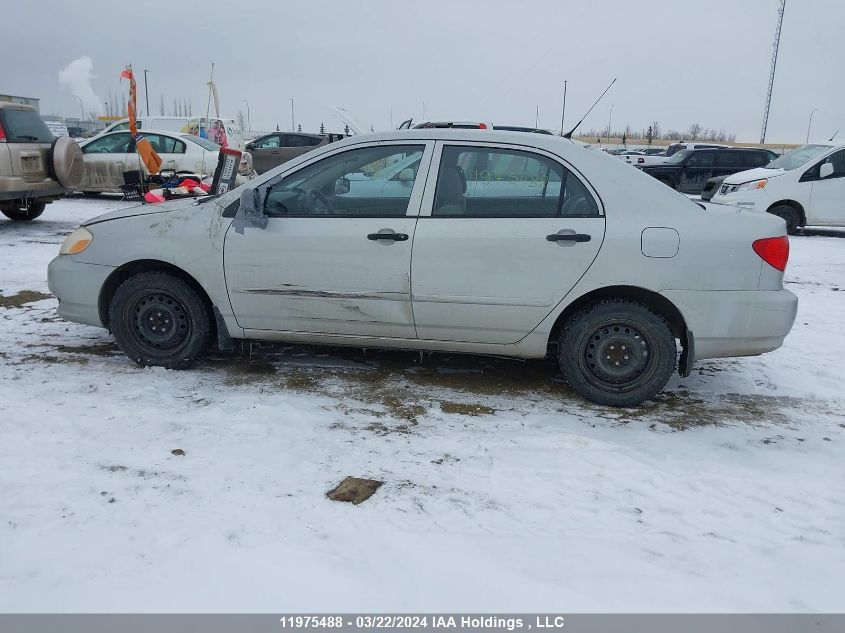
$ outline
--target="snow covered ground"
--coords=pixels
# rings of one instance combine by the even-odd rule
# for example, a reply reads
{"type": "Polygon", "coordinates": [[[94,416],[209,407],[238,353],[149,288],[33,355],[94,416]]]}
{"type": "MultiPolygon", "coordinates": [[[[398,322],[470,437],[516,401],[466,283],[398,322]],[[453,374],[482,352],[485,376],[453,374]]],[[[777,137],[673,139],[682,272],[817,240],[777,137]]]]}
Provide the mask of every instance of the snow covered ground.
{"type": "Polygon", "coordinates": [[[845,596],[845,231],[820,231],[793,239],[787,286],[800,297],[798,321],[784,348],[763,357],[700,362],[689,379],[673,378],[665,395],[635,411],[587,405],[560,383],[553,364],[440,355],[422,359],[416,354],[290,347],[250,359],[220,354],[195,370],[180,372],[137,368],[118,352],[106,331],[59,321],[46,285],[46,267],[64,237],[82,220],[120,205],[115,199],[74,199],[51,204],[40,220],[29,224],[0,223],[0,612],[377,610],[382,611],[843,611],[845,596]],[[382,479],[386,484],[360,506],[329,501],[324,493],[347,475],[382,479]]]}

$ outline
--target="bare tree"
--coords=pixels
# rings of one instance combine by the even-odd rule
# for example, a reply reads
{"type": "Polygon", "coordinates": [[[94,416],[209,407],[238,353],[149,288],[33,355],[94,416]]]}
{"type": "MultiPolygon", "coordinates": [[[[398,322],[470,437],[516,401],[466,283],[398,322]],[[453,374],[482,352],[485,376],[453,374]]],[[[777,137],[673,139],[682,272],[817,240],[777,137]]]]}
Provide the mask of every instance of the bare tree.
{"type": "Polygon", "coordinates": [[[687,134],[690,141],[694,141],[698,140],[701,135],[702,130],[702,126],[697,123],[693,123],[690,127],[687,134]]]}
{"type": "Polygon", "coordinates": [[[657,139],[662,138],[661,135],[662,130],[659,121],[656,120],[651,123],[651,127],[653,138],[657,139]]]}

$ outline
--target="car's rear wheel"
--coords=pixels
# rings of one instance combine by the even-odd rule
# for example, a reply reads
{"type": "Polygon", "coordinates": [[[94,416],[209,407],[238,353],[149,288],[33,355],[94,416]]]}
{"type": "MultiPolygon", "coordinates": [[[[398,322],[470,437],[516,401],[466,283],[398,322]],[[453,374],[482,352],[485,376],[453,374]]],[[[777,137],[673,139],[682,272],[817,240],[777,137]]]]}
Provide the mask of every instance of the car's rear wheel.
{"type": "Polygon", "coordinates": [[[33,202],[25,209],[3,209],[2,212],[5,216],[14,221],[30,221],[35,219],[42,215],[46,207],[46,203],[42,202],[33,202]]]}
{"type": "Polygon", "coordinates": [[[780,205],[769,209],[769,213],[781,218],[785,221],[788,235],[792,235],[796,233],[799,227],[801,220],[798,210],[791,206],[787,205],[780,205]]]}
{"type": "Polygon", "coordinates": [[[209,307],[198,290],[186,281],[166,272],[146,272],[131,277],[119,286],[112,299],[109,312],[109,324],[119,348],[135,362],[143,366],[158,366],[174,369],[187,368],[205,353],[211,341],[212,333],[212,318],[209,307]]]}
{"type": "Polygon", "coordinates": [[[622,300],[604,300],[587,307],[571,317],[565,325],[559,339],[558,362],[565,379],[578,394],[595,403],[614,406],[635,406],[652,397],[661,391],[675,369],[677,349],[675,339],[666,320],[641,303],[622,300]]]}

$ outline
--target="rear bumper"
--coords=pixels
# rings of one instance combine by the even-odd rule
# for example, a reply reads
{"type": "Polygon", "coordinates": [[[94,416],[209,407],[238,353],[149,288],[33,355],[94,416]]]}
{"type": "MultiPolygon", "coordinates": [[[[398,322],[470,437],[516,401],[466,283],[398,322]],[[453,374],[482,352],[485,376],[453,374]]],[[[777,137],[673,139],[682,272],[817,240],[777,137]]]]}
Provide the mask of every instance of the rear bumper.
{"type": "Polygon", "coordinates": [[[786,290],[772,291],[666,291],[661,293],[679,308],[687,323],[687,328],[694,333],[696,359],[757,355],[778,349],[791,329],[797,313],[798,297],[786,290]]]}
{"type": "Polygon", "coordinates": [[[70,321],[98,327],[105,327],[100,318],[99,311],[99,299],[101,288],[115,267],[76,262],[69,255],[60,255],[53,259],[48,266],[48,285],[50,290],[59,300],[58,313],[61,318],[70,321]]]}
{"type": "Polygon", "coordinates": [[[71,190],[64,188],[56,181],[52,179],[44,179],[40,181],[29,181],[21,177],[0,177],[0,200],[9,200],[34,199],[48,197],[60,197],[71,190]]]}

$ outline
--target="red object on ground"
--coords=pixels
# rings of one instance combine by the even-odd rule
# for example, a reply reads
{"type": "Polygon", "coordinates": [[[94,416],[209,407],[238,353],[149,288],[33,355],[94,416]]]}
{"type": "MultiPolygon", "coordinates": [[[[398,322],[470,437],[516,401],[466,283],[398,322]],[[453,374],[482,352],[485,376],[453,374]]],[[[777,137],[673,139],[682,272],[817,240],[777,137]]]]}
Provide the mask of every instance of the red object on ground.
{"type": "Polygon", "coordinates": [[[187,178],[179,183],[178,187],[186,187],[190,190],[196,187],[200,186],[200,183],[192,179],[187,179],[187,178]]]}
{"type": "Polygon", "coordinates": [[[149,203],[157,203],[164,202],[165,198],[162,196],[154,194],[148,191],[144,196],[145,201],[149,203]]]}
{"type": "Polygon", "coordinates": [[[211,185],[206,183],[202,183],[198,186],[200,186],[200,188],[207,192],[211,189],[211,185]]]}

